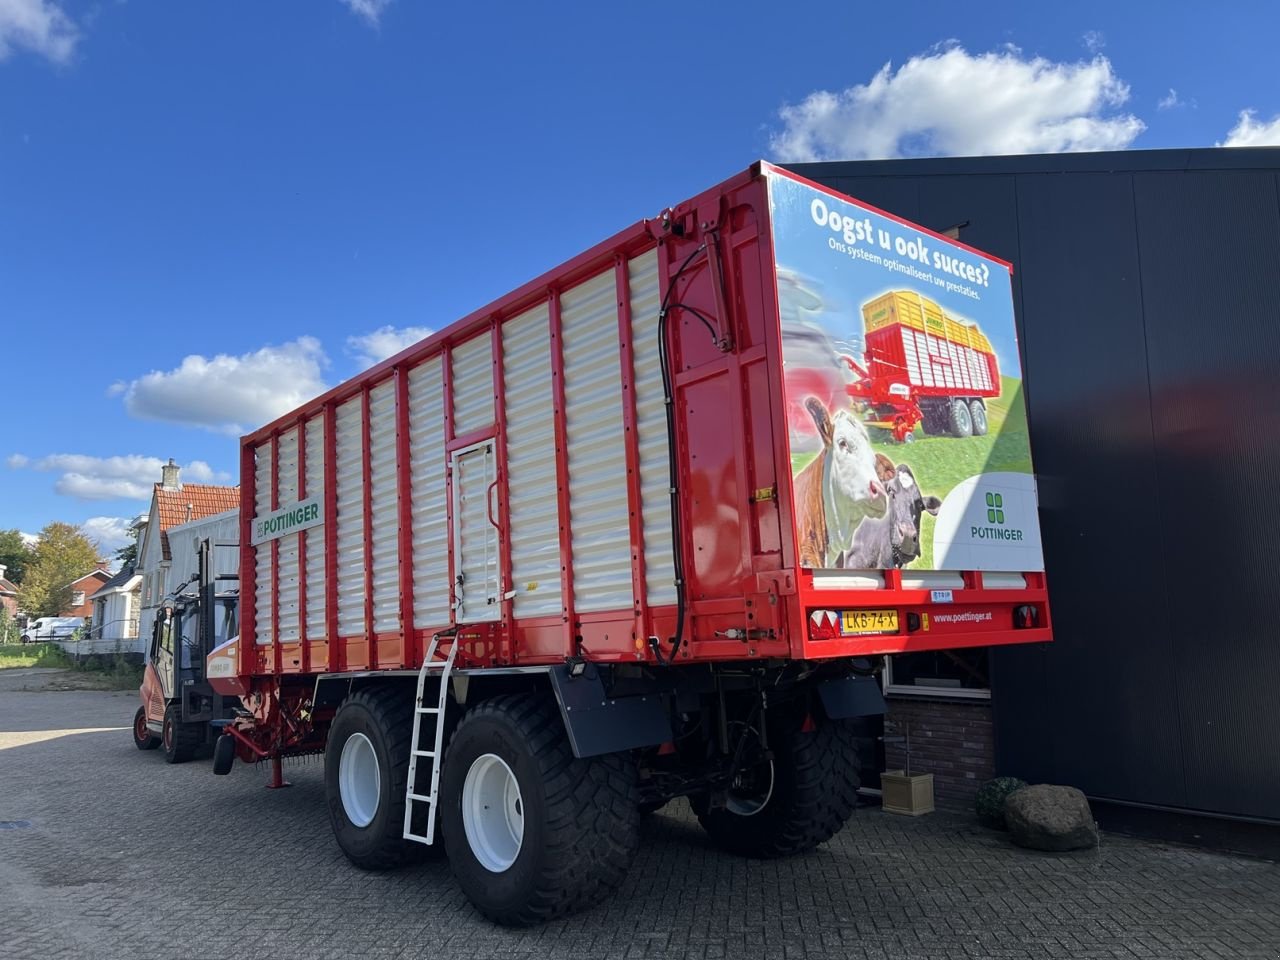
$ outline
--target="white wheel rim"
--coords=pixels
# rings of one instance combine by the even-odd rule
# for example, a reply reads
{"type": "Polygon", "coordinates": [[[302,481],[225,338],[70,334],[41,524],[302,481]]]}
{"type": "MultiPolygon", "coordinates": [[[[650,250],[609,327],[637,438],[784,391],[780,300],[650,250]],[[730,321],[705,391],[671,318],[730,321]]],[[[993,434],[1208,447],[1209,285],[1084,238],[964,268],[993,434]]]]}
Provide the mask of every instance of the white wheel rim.
{"type": "Polygon", "coordinates": [[[510,868],[518,857],[522,846],[524,830],[523,802],[518,782],[508,764],[492,753],[479,756],[470,766],[463,785],[461,806],[464,830],[470,847],[477,860],[490,872],[501,873],[510,868]]]}
{"type": "Polygon", "coordinates": [[[380,769],[376,753],[370,740],[362,733],[351,734],[343,745],[339,768],[339,786],[341,799],[346,816],[354,826],[363,828],[373,820],[379,807],[381,790],[380,769]]]}

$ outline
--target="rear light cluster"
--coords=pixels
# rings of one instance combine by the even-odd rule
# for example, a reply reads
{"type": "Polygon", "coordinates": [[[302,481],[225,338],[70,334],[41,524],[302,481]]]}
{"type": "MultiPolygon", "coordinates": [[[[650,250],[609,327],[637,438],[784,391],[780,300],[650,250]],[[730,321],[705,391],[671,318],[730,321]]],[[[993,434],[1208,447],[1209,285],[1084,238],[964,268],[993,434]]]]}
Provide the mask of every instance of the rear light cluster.
{"type": "Polygon", "coordinates": [[[810,639],[815,640],[825,640],[836,639],[841,636],[840,623],[841,619],[839,612],[828,610],[815,610],[810,613],[810,639]]]}

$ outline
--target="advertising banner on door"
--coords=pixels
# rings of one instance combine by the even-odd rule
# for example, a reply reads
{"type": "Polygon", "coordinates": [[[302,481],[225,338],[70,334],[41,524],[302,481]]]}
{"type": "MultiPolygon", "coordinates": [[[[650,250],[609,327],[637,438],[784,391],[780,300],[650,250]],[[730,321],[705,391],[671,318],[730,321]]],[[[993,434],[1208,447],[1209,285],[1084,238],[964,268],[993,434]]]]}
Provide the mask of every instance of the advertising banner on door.
{"type": "Polygon", "coordinates": [[[771,216],[780,312],[787,420],[801,566],[809,568],[1023,571],[1043,571],[1036,498],[1017,346],[1010,265],[768,167],[771,216]]]}

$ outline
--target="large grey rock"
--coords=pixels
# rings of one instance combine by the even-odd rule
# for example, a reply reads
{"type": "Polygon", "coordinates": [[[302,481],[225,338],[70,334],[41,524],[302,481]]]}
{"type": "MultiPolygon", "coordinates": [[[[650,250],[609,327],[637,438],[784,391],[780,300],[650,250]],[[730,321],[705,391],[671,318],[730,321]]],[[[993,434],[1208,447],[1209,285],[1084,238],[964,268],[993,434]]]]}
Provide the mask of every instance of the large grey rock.
{"type": "Polygon", "coordinates": [[[1011,794],[1005,801],[1004,813],[1011,839],[1020,846],[1040,850],[1059,852],[1096,847],[1100,841],[1087,799],[1081,791],[1073,787],[1042,784],[1023,788],[1011,794]]]}

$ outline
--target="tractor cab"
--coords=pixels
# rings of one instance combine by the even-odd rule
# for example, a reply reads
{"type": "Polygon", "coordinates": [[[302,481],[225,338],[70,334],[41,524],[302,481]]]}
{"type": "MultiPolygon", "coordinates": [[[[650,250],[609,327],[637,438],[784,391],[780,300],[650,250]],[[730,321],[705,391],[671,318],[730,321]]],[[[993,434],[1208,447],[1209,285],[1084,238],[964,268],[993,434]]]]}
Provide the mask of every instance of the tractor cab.
{"type": "Polygon", "coordinates": [[[205,661],[210,651],[238,633],[239,586],[238,575],[213,575],[212,551],[219,547],[233,548],[237,545],[203,541],[199,546],[199,571],[167,598],[156,614],[140,696],[142,702],[134,721],[134,738],[139,750],[163,746],[169,763],[188,760],[202,744],[211,743],[221,722],[232,716],[236,698],[221,696],[208,684],[205,661]]]}

